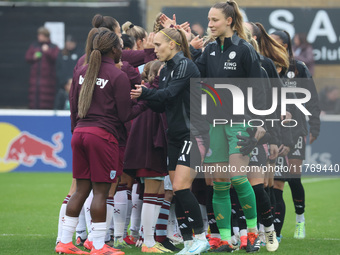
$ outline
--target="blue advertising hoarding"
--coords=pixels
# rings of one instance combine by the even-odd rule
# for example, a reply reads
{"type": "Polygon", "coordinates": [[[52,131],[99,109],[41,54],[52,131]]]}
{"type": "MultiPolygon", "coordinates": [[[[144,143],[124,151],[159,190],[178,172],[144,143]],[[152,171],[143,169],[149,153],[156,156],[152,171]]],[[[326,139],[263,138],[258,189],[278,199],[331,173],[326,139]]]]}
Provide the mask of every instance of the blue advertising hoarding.
{"type": "Polygon", "coordinates": [[[54,111],[11,111],[1,110],[0,115],[0,172],[8,172],[12,171],[21,172],[27,172],[31,171],[38,172],[68,172],[72,171],[71,130],[70,118],[68,112],[62,112],[58,114],[54,111]]]}

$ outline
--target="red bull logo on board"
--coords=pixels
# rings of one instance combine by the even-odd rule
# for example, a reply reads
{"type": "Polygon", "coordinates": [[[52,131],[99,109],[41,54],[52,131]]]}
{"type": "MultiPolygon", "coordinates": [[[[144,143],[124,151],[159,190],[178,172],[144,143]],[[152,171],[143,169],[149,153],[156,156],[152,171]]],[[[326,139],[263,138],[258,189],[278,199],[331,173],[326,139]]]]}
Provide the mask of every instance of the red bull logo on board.
{"type": "Polygon", "coordinates": [[[50,165],[59,168],[65,168],[67,164],[65,160],[57,154],[63,150],[63,145],[62,140],[64,136],[63,132],[59,132],[52,134],[51,138],[52,142],[44,140],[36,135],[25,131],[21,131],[16,127],[8,123],[0,123],[0,136],[1,140],[0,151],[0,172],[7,172],[15,169],[20,165],[28,167],[32,167],[40,160],[43,164],[50,165]]]}

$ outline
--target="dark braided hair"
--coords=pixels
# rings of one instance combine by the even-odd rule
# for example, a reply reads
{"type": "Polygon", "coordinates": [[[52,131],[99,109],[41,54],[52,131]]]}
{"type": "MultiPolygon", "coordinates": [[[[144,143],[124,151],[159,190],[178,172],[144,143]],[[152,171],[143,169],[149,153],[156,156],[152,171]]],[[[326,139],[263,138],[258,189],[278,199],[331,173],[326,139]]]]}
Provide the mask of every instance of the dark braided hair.
{"type": "Polygon", "coordinates": [[[94,34],[93,43],[93,50],[90,56],[87,70],[85,76],[84,81],[81,88],[79,97],[78,102],[78,116],[81,118],[85,118],[90,107],[92,99],[93,93],[97,79],[101,65],[102,56],[113,50],[112,48],[118,49],[121,47],[119,37],[112,31],[105,30],[94,34]]]}

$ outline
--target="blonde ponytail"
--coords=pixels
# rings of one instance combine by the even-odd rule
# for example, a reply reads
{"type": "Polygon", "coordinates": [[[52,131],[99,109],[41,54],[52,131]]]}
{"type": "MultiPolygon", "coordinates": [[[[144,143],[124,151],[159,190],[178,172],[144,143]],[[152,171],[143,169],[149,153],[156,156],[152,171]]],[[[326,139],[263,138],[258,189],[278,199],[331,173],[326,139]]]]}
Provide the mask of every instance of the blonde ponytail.
{"type": "Polygon", "coordinates": [[[176,46],[176,49],[183,52],[185,57],[191,59],[191,56],[188,44],[185,33],[184,32],[182,29],[168,28],[164,28],[166,29],[163,29],[159,32],[163,34],[166,41],[171,41],[175,42],[176,46]]]}

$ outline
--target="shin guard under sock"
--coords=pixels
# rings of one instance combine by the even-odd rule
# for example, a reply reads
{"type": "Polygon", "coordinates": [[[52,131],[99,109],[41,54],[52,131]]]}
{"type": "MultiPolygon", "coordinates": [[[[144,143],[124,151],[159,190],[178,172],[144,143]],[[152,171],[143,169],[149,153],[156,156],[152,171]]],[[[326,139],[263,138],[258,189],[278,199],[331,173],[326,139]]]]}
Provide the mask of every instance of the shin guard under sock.
{"type": "Polygon", "coordinates": [[[258,184],[253,186],[253,189],[255,193],[256,198],[256,202],[259,214],[260,214],[262,223],[265,227],[268,227],[272,225],[273,221],[273,216],[271,210],[270,198],[264,189],[263,184],[258,184]]]}
{"type": "Polygon", "coordinates": [[[275,215],[276,209],[276,199],[273,189],[274,189],[273,186],[269,188],[270,190],[270,194],[271,208],[273,216],[275,215]]]}
{"type": "Polygon", "coordinates": [[[228,241],[232,240],[231,239],[231,211],[230,188],[230,182],[214,182],[213,206],[213,208],[214,209],[216,222],[221,236],[221,240],[228,241]]]}
{"type": "Polygon", "coordinates": [[[182,207],[180,202],[178,201],[177,196],[174,196],[175,204],[175,209],[178,225],[179,228],[184,241],[188,241],[192,240],[192,229],[190,224],[182,207]]]}
{"type": "Polygon", "coordinates": [[[237,224],[239,228],[239,231],[244,230],[248,229],[247,228],[246,220],[244,214],[237,196],[237,194],[234,188],[232,187],[230,190],[231,197],[232,201],[235,205],[234,204],[235,210],[235,211],[237,219],[237,224]]]}
{"type": "Polygon", "coordinates": [[[257,228],[257,222],[256,201],[255,194],[253,189],[246,176],[236,176],[231,178],[231,183],[235,189],[237,193],[239,201],[243,210],[243,212],[245,216],[247,224],[247,228],[257,228]]]}
{"type": "Polygon", "coordinates": [[[202,215],[200,209],[199,204],[196,198],[190,190],[191,189],[185,189],[181,190],[175,191],[176,197],[176,201],[178,201],[181,205],[182,209],[184,209],[185,214],[195,234],[196,235],[200,234],[204,232],[204,229],[202,215]]]}
{"type": "Polygon", "coordinates": [[[208,218],[209,227],[210,227],[211,234],[218,234],[219,232],[219,230],[217,226],[213,208],[213,197],[214,191],[213,186],[207,186],[206,201],[206,206],[208,218]]]}
{"type": "Polygon", "coordinates": [[[273,190],[276,198],[276,210],[275,214],[274,225],[277,236],[280,236],[281,231],[283,226],[285,215],[285,211],[286,211],[285,207],[285,203],[283,199],[283,191],[274,188],[273,190]]]}
{"type": "Polygon", "coordinates": [[[305,210],[305,194],[303,186],[300,178],[291,178],[288,182],[290,187],[294,204],[296,214],[303,214],[305,210]]]}

